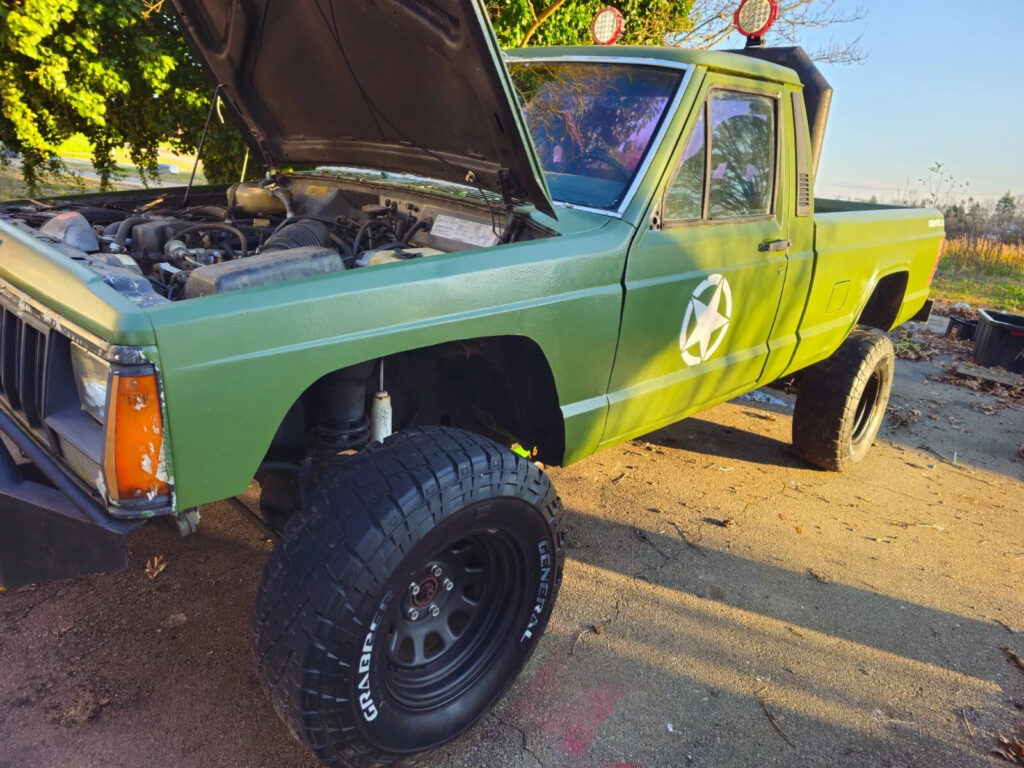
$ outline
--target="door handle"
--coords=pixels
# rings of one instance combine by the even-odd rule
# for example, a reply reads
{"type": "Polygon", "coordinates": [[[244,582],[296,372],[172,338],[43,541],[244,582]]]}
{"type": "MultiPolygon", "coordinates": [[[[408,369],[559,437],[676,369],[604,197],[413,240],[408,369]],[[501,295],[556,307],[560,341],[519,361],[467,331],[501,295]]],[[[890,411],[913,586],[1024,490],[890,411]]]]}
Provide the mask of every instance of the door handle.
{"type": "Polygon", "coordinates": [[[763,242],[759,244],[758,249],[761,252],[779,252],[789,250],[792,244],[790,240],[786,239],[778,239],[773,241],[763,242]]]}

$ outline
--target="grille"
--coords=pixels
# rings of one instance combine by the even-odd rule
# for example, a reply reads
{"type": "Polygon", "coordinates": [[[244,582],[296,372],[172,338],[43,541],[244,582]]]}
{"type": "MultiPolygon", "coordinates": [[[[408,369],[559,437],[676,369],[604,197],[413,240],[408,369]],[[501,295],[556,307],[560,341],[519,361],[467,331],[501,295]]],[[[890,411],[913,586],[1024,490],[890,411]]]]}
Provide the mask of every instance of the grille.
{"type": "Polygon", "coordinates": [[[49,334],[31,325],[4,306],[0,320],[0,396],[11,411],[20,416],[30,426],[39,428],[43,426],[42,409],[49,334]]]}

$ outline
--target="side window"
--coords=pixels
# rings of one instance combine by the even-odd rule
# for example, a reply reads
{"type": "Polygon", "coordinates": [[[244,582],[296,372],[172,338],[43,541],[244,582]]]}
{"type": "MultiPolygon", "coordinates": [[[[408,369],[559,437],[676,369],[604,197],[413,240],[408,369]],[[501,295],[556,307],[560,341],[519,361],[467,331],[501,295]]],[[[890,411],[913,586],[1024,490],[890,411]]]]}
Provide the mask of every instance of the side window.
{"type": "Polygon", "coordinates": [[[702,218],[706,170],[706,106],[704,106],[680,161],[671,184],[667,191],[663,208],[663,219],[667,221],[684,221],[702,218]]]}
{"type": "Polygon", "coordinates": [[[709,218],[714,219],[737,218],[763,216],[772,213],[773,190],[775,173],[776,130],[775,100],[766,96],[726,91],[713,91],[709,100],[711,119],[711,173],[709,195],[709,218]]]}

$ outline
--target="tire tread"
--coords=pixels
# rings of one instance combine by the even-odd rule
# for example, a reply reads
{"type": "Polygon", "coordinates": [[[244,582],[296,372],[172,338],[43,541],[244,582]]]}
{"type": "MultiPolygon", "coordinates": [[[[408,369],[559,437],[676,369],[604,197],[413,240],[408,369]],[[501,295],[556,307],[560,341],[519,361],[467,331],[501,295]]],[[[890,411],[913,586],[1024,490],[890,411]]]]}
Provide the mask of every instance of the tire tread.
{"type": "MultiPolygon", "coordinates": [[[[326,673],[309,662],[310,649],[324,649],[326,638],[356,639],[360,607],[372,604],[409,547],[456,509],[488,492],[530,499],[542,512],[555,542],[556,577],[550,601],[556,598],[564,552],[561,504],[548,478],[535,465],[483,436],[451,428],[426,428],[403,431],[361,452],[325,478],[304,507],[293,514],[266,567],[255,605],[253,648],[259,679],[269,694],[275,709],[296,736],[306,743],[325,764],[339,768],[383,768],[396,764],[398,759],[353,739],[354,724],[343,717],[344,702],[337,702],[336,712],[324,712],[320,686],[326,673]],[[503,487],[492,487],[498,478],[503,487]]],[[[343,659],[330,658],[331,663],[349,666],[343,659]]]]}
{"type": "MultiPolygon", "coordinates": [[[[809,463],[831,471],[844,471],[859,460],[850,453],[850,441],[859,398],[873,371],[880,365],[893,365],[894,349],[891,341],[887,336],[867,331],[854,330],[832,356],[808,368],[804,374],[793,415],[792,438],[795,452],[809,463]]],[[[880,407],[884,409],[887,402],[892,379],[889,375],[888,386],[880,395],[880,407]]]]}

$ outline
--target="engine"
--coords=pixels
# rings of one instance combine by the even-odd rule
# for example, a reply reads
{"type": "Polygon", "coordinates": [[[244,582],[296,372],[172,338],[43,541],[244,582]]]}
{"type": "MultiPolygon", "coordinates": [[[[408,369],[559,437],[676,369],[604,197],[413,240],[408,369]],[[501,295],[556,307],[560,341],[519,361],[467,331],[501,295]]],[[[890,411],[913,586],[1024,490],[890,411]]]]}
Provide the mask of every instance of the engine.
{"type": "Polygon", "coordinates": [[[492,219],[452,212],[431,203],[418,203],[362,193],[352,194],[313,178],[290,179],[286,186],[275,181],[238,183],[229,188],[222,202],[207,199],[188,207],[173,206],[173,198],[158,198],[130,208],[116,203],[37,202],[0,208],[0,220],[24,229],[101,276],[106,283],[137,304],[144,307],[388,263],[417,259],[463,249],[497,244],[502,240],[492,219]]]}

